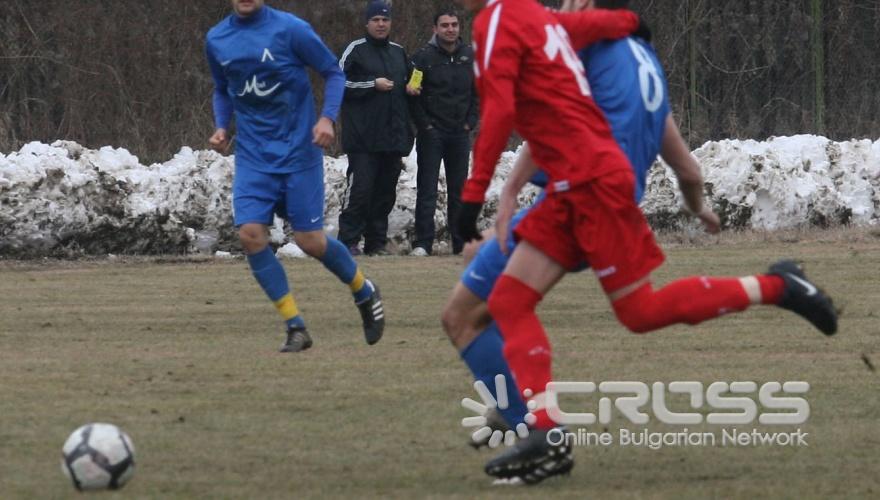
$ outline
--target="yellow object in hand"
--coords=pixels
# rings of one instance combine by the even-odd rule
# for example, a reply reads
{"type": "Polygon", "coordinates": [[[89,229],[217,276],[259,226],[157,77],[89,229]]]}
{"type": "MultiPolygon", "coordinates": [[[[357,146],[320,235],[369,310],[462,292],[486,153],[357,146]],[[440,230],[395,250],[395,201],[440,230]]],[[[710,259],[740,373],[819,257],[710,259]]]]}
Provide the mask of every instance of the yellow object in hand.
{"type": "Polygon", "coordinates": [[[422,85],[423,72],[417,69],[413,69],[408,85],[414,89],[420,89],[422,85]]]}

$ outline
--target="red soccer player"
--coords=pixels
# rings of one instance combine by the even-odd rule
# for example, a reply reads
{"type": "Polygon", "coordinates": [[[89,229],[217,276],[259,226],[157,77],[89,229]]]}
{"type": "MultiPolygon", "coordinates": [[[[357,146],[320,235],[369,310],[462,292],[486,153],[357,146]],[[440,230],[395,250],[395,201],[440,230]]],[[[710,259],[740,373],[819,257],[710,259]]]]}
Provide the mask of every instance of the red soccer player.
{"type": "MultiPolygon", "coordinates": [[[[489,311],[498,324],[505,342],[504,353],[520,391],[531,389],[537,408],[529,437],[486,465],[487,473],[497,477],[521,477],[534,482],[571,469],[571,448],[546,438],[555,425],[543,407],[543,390],[551,378],[551,347],[535,311],[537,304],[567,270],[587,261],[599,279],[619,320],[633,332],[644,333],[677,323],[695,324],[727,313],[741,311],[753,304],[774,304],[800,314],[828,336],[837,332],[837,316],[830,299],[805,277],[802,270],[790,260],[772,265],[768,274],[739,278],[689,277],[654,291],[649,274],[665,259],[634,199],[634,178],[628,161],[616,144],[602,113],[592,99],[582,64],[571,46],[585,46],[584,36],[600,30],[634,32],[639,20],[627,11],[592,11],[594,15],[574,14],[555,17],[534,0],[460,0],[470,10],[481,11],[474,22],[475,68],[481,104],[481,131],[474,146],[474,169],[464,188],[458,230],[465,241],[481,238],[475,224],[499,157],[513,129],[528,141],[535,162],[548,174],[547,197],[514,231],[520,242],[488,300],[489,311]]],[[[512,206],[510,200],[530,176],[519,175],[505,188],[503,205],[512,206]]],[[[505,232],[510,212],[500,213],[496,231],[505,232]]]]}

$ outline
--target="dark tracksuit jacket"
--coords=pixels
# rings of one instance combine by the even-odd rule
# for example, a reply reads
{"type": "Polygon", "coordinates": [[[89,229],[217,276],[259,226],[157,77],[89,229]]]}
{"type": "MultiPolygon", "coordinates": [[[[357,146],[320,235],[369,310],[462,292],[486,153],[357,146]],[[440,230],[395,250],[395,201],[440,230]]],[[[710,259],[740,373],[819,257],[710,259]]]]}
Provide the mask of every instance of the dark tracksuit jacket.
{"type": "Polygon", "coordinates": [[[387,240],[388,216],[394,207],[398,177],[402,168],[401,157],[408,155],[412,148],[414,140],[405,88],[411,72],[408,56],[402,46],[388,40],[377,40],[368,35],[350,43],[340,56],[340,65],[346,76],[344,97],[341,112],[343,149],[348,155],[347,187],[339,222],[339,239],[350,247],[357,246],[362,236],[365,240],[364,251],[368,253],[384,250],[387,240]],[[376,78],[386,78],[394,82],[394,88],[387,92],[377,91],[375,83],[376,78]]]}

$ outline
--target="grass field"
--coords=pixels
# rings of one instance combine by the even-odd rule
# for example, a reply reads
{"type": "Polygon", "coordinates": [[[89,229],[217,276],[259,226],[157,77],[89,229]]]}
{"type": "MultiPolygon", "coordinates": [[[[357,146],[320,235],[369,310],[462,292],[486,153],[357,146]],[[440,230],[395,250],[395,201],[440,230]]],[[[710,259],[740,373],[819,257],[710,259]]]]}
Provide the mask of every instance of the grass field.
{"type": "MultiPolygon", "coordinates": [[[[643,337],[630,334],[617,324],[590,273],[568,277],[540,306],[556,351],[555,375],[559,380],[712,381],[809,381],[811,417],[800,429],[809,434],[807,447],[666,447],[659,450],[615,446],[577,448],[573,475],[531,488],[492,487],[481,466],[492,454],[468,449],[460,399],[475,396],[467,372],[439,327],[438,313],[461,268],[458,258],[364,258],[362,267],[383,286],[389,323],[383,342],[370,348],[364,343],[357,314],[344,287],[314,261],[286,261],[296,295],[316,342],[313,350],[295,356],[276,353],[283,337],[275,313],[255,284],[244,261],[135,259],[72,262],[42,261],[0,263],[0,498],[80,498],[60,472],[60,447],[69,433],[80,424],[96,421],[114,422],[130,434],[137,448],[137,473],[126,489],[104,498],[370,498],[555,496],[574,498],[778,498],[877,497],[880,492],[880,380],[868,361],[880,364],[880,238],[862,231],[828,233],[731,236],[694,245],[667,238],[668,262],[655,276],[658,283],[693,273],[740,275],[760,271],[779,256],[796,256],[845,310],[839,335],[828,340],[796,316],[771,308],[758,308],[694,328],[677,327],[643,337]]],[[[571,411],[595,411],[589,400],[574,400],[571,411]]],[[[674,430],[652,421],[649,431],[674,430]]],[[[610,431],[624,425],[617,414],[610,431]]],[[[704,424],[690,431],[718,430],[704,424]]]]}

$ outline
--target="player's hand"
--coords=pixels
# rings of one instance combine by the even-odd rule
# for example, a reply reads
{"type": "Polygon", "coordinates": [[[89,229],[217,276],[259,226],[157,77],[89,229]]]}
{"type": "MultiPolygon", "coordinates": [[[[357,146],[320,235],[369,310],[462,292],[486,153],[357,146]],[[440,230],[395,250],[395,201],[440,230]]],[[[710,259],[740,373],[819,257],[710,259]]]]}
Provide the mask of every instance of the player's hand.
{"type": "Polygon", "coordinates": [[[413,96],[419,96],[421,93],[421,88],[416,88],[409,85],[406,86],[406,91],[408,95],[413,96]]]}
{"type": "Polygon", "coordinates": [[[508,243],[507,241],[509,234],[510,223],[516,209],[517,205],[516,195],[511,195],[503,191],[499,200],[498,211],[496,215],[495,230],[496,239],[500,247],[501,252],[505,255],[508,255],[508,243]]]}
{"type": "Polygon", "coordinates": [[[464,242],[469,242],[475,240],[479,241],[483,238],[477,227],[477,221],[482,209],[482,203],[463,202],[459,211],[456,223],[456,230],[464,242]]]}
{"type": "Polygon", "coordinates": [[[328,117],[321,117],[313,128],[313,143],[322,148],[326,148],[333,144],[335,137],[335,132],[333,123],[328,117]]]}
{"type": "Polygon", "coordinates": [[[720,218],[709,206],[704,205],[702,210],[695,216],[700,219],[703,224],[706,231],[711,234],[718,234],[721,229],[720,218]]]}
{"type": "Polygon", "coordinates": [[[377,78],[375,81],[375,86],[378,91],[383,92],[388,92],[394,89],[394,82],[386,78],[377,78]]]}
{"type": "Polygon", "coordinates": [[[212,136],[208,140],[210,147],[215,151],[221,154],[227,154],[230,146],[230,141],[226,129],[220,129],[216,130],[212,136]]]}

